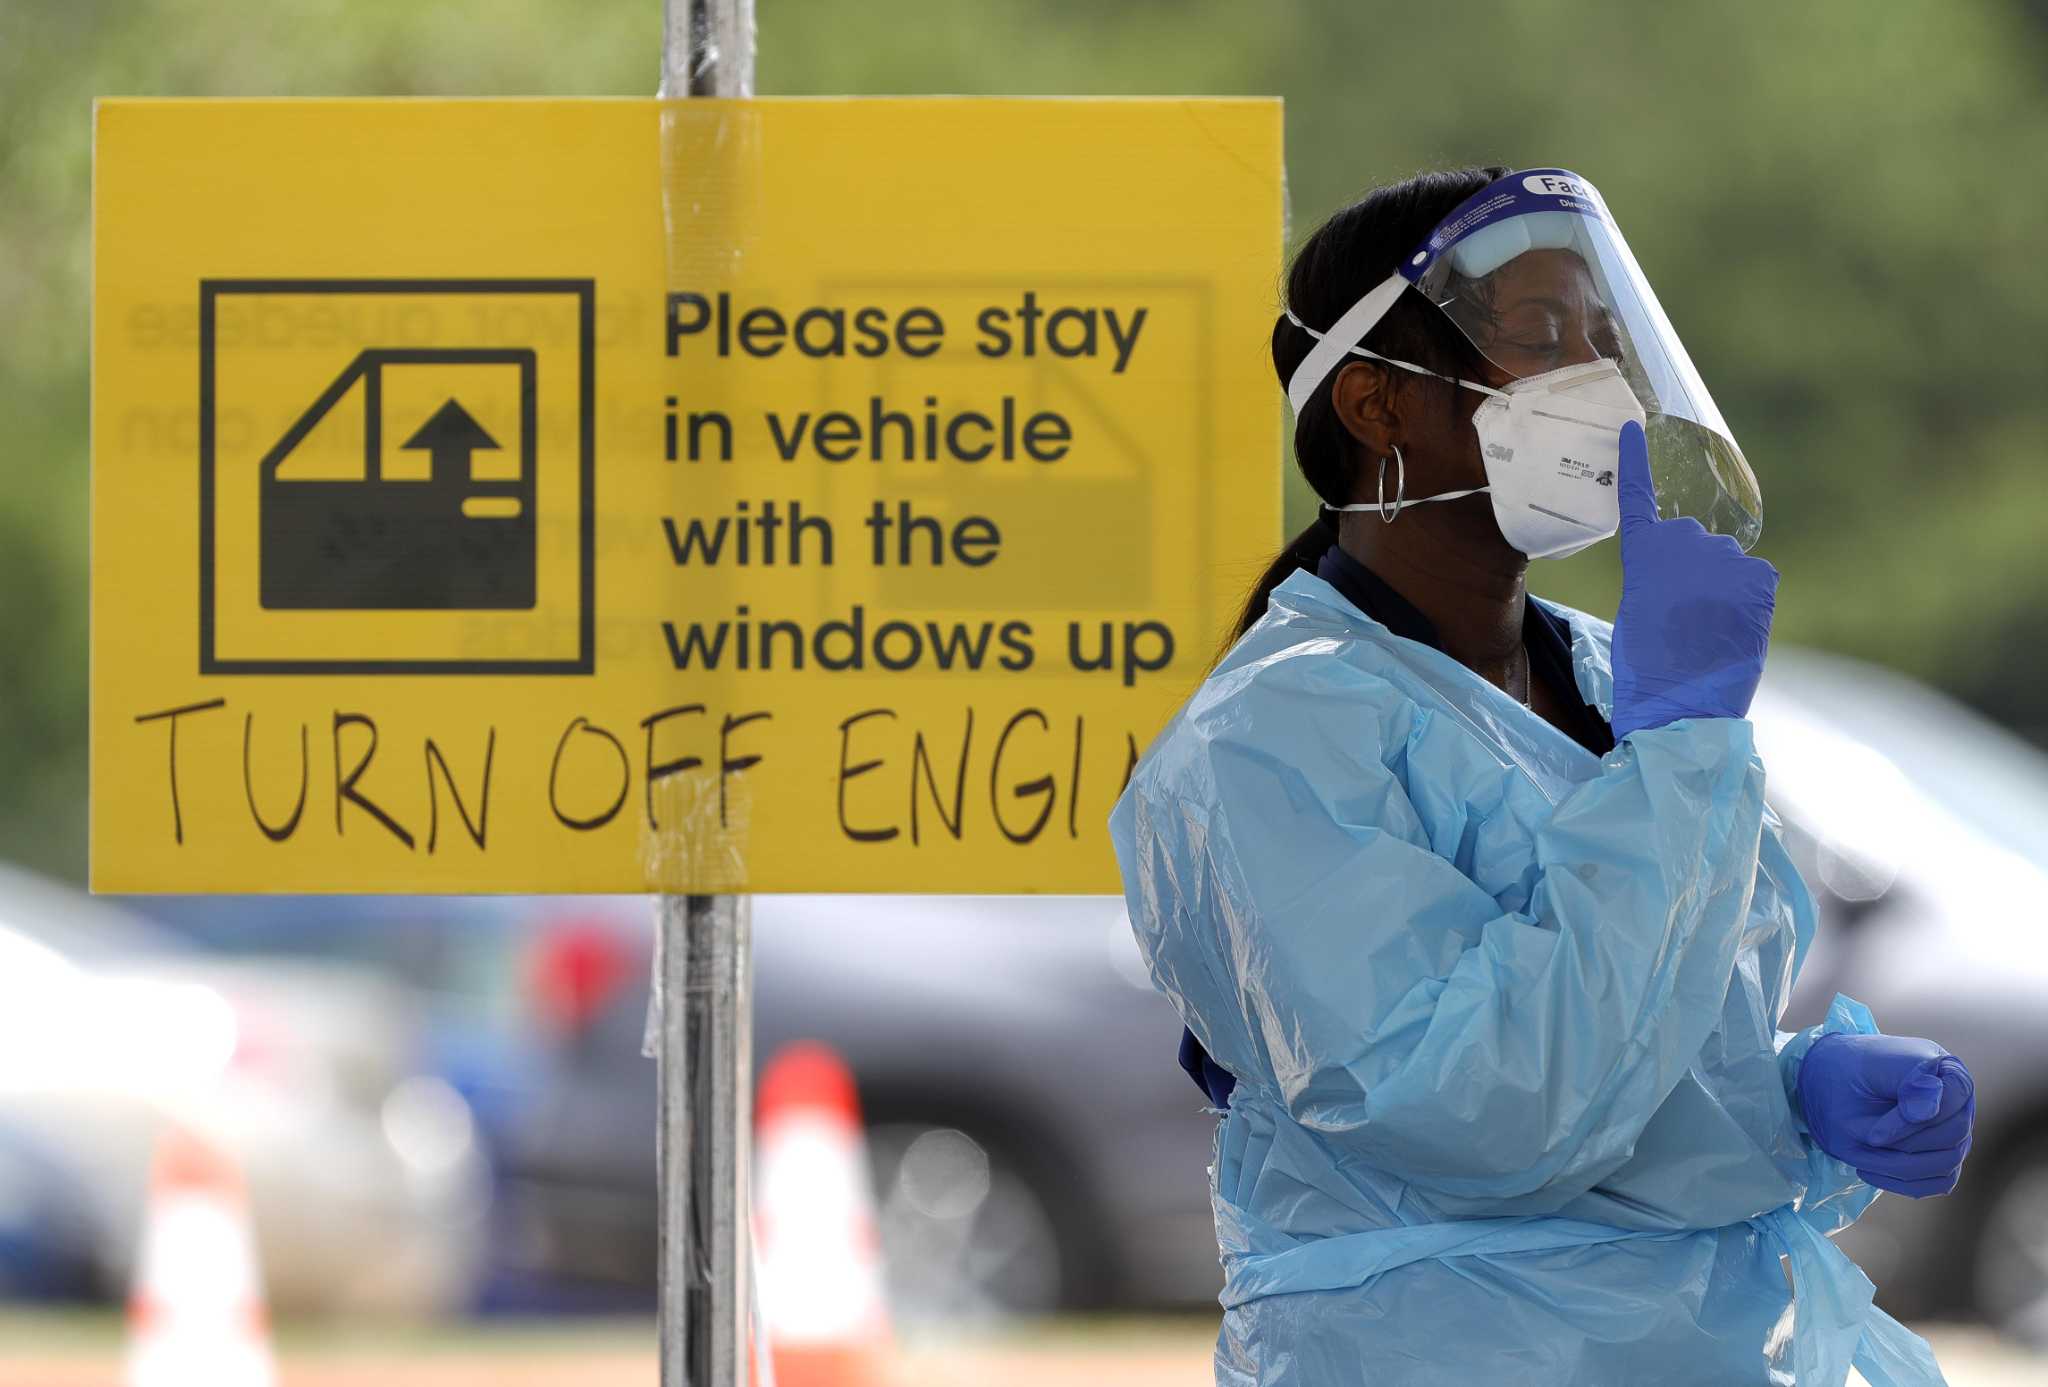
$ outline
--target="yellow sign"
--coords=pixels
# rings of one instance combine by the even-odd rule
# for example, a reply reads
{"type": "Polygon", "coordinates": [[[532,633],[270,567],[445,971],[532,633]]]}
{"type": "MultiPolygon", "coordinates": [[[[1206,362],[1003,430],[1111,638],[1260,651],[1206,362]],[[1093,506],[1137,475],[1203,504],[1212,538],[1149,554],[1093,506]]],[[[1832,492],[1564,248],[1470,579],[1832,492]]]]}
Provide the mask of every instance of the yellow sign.
{"type": "Polygon", "coordinates": [[[107,102],[97,110],[93,398],[92,879],[125,891],[1106,891],[1116,880],[1103,822],[1139,749],[1199,679],[1279,533],[1278,400],[1265,359],[1281,240],[1281,109],[1272,101],[773,100],[744,102],[107,102]]]}

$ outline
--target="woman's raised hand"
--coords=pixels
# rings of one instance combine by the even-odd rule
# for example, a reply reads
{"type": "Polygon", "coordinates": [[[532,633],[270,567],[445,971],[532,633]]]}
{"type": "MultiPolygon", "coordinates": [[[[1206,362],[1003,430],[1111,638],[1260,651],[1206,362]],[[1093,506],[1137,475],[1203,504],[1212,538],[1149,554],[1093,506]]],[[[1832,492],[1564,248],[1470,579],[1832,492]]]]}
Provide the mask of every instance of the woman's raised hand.
{"type": "Polygon", "coordinates": [[[1643,427],[1630,421],[1621,429],[1618,503],[1623,590],[1611,647],[1614,682],[1613,730],[1617,738],[1688,718],[1740,718],[1746,715],[1764,667],[1779,575],[1770,562],[1744,554],[1733,538],[1712,534],[1693,518],[1660,519],[1643,427]]]}

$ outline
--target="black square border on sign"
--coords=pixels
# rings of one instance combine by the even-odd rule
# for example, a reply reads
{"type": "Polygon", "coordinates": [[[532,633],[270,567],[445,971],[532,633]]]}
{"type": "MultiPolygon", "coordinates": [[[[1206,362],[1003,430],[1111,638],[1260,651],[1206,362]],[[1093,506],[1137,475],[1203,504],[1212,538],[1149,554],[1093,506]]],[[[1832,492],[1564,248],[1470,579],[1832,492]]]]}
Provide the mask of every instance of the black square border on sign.
{"type": "Polygon", "coordinates": [[[595,497],[594,424],[594,279],[231,279],[199,281],[199,508],[199,674],[349,674],[586,675],[594,673],[595,621],[594,559],[595,497]],[[574,294],[578,300],[580,373],[579,414],[579,655],[573,660],[276,660],[217,658],[214,650],[215,306],[221,294],[386,293],[574,294]]]}

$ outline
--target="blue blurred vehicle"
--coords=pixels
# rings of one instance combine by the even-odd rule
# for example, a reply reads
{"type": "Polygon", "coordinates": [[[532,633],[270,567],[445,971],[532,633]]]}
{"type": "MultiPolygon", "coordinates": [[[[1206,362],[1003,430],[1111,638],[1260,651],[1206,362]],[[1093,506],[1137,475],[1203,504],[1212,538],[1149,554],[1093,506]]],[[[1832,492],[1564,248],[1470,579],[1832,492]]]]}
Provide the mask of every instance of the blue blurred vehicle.
{"type": "Polygon", "coordinates": [[[45,1149],[31,1133],[0,1126],[0,1302],[86,1300],[100,1293],[100,1274],[94,1230],[78,1211],[85,1206],[84,1192],[56,1154],[45,1149]]]}

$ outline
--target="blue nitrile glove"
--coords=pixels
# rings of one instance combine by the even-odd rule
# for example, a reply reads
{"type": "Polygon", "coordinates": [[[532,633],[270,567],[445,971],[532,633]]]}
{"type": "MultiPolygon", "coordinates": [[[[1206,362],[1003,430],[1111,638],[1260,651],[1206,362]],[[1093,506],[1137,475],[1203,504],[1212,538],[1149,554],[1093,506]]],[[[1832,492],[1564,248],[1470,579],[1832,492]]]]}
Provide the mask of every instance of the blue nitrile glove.
{"type": "Polygon", "coordinates": [[[1861,1179],[1880,1188],[1914,1197],[1945,1194],[1954,1189],[1962,1162],[1970,1148],[1975,1109],[1973,1080],[1962,1061],[1931,1041],[1906,1037],[1838,1033],[1819,1036],[1801,1062],[1797,1082],[1798,1095],[1812,1140],[1826,1153],[1855,1168],[1861,1179]]]}
{"type": "Polygon", "coordinates": [[[1623,591],[1612,638],[1613,732],[1618,740],[1635,731],[1690,718],[1740,718],[1746,715],[1763,670],[1779,574],[1768,561],[1744,555],[1734,539],[1709,533],[1692,517],[1659,520],[1643,428],[1631,421],[1621,431],[1618,502],[1623,591]]]}

